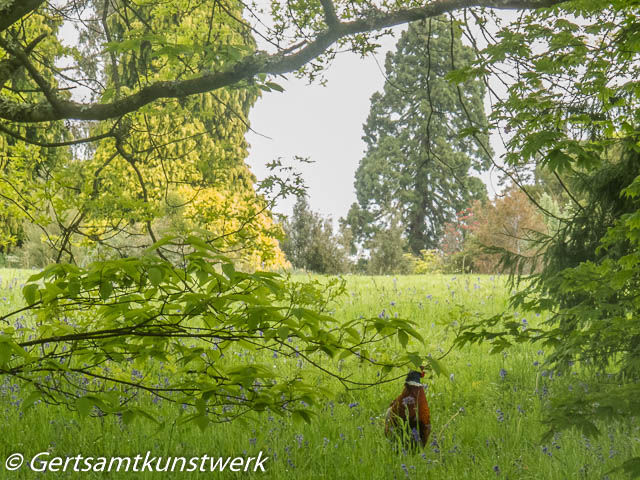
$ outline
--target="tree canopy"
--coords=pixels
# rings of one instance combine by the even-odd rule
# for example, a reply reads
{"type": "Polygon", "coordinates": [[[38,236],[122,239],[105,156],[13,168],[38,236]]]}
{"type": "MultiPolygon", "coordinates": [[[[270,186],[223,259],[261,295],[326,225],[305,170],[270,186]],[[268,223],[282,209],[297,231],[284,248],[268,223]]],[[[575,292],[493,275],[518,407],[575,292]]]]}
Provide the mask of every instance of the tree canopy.
{"type": "Polygon", "coordinates": [[[474,60],[474,50],[461,44],[461,30],[448,18],[439,17],[412,24],[401,36],[394,52],[386,55],[384,92],[372,95],[370,112],[364,127],[367,152],[361,160],[355,175],[355,186],[358,203],[352,206],[346,219],[359,241],[370,240],[376,230],[388,228],[396,220],[402,228],[411,252],[418,256],[421,250],[437,248],[444,224],[452,219],[457,212],[469,207],[473,201],[486,198],[486,188],[480,179],[471,175],[472,171],[483,172],[490,164],[491,149],[482,150],[487,144],[487,124],[483,104],[485,89],[481,81],[473,79],[456,86],[447,80],[447,74],[456,68],[468,67],[474,60]],[[470,127],[482,132],[482,143],[477,143],[471,138],[460,134],[470,127]]]}
{"type": "Polygon", "coordinates": [[[299,196],[294,207],[292,216],[284,221],[283,226],[285,235],[281,244],[282,250],[294,268],[302,269],[312,272],[328,274],[337,274],[346,272],[349,268],[349,261],[347,257],[347,251],[333,231],[333,226],[330,218],[324,218],[319,214],[311,210],[306,195],[299,196]]]}
{"type": "MultiPolygon", "coordinates": [[[[3,229],[3,245],[44,242],[50,253],[44,257],[56,261],[78,261],[77,255],[86,259],[133,255],[152,244],[163,234],[199,232],[223,251],[251,267],[278,268],[285,263],[276,241],[279,229],[269,216],[267,200],[256,194],[255,179],[244,162],[247,152],[248,110],[260,94],[256,86],[244,88],[224,89],[178,100],[173,99],[147,106],[118,119],[79,124],[58,122],[44,128],[15,125],[0,128],[0,136],[5,142],[6,167],[0,193],[13,221],[3,229]],[[74,135],[86,135],[89,141],[76,142],[74,135]]],[[[251,53],[255,48],[252,38],[234,29],[236,15],[231,11],[209,18],[210,10],[203,6],[186,10],[180,5],[141,5],[133,11],[117,4],[85,1],[82,21],[95,27],[80,32],[77,42],[67,45],[69,39],[60,30],[69,25],[69,12],[47,9],[30,14],[17,29],[8,29],[5,35],[13,43],[48,28],[49,33],[40,38],[39,51],[33,53],[39,65],[46,65],[41,74],[59,85],[63,96],[80,89],[88,99],[117,99],[136,89],[143,78],[148,82],[161,82],[207,66],[211,68],[221,62],[220,58],[198,49],[164,62],[149,49],[159,31],[173,42],[205,43],[208,35],[225,36],[227,47],[251,53]],[[74,57],[78,65],[63,70],[55,63],[74,57]],[[136,42],[138,37],[145,37],[136,48],[121,47],[136,42]]],[[[14,101],[36,99],[28,70],[19,69],[7,77],[3,93],[14,101]]]]}
{"type": "MultiPolygon", "coordinates": [[[[518,309],[551,314],[544,328],[523,330],[516,318],[501,314],[469,327],[461,341],[491,341],[495,353],[518,341],[541,342],[553,349],[546,366],[562,374],[570,373],[586,383],[554,398],[547,411],[550,434],[557,428],[578,428],[587,434],[597,433],[603,424],[633,416],[638,409],[638,349],[637,256],[638,188],[638,95],[637,82],[640,56],[636,2],[619,1],[602,4],[575,1],[563,5],[562,10],[539,11],[524,15],[507,30],[500,31],[500,42],[483,49],[475,65],[457,74],[461,77],[492,74],[501,80],[508,93],[501,97],[496,93],[490,120],[503,134],[507,152],[501,169],[550,220],[549,236],[539,238],[542,272],[518,285],[524,289],[511,299],[518,309]],[[568,203],[561,212],[537,198],[527,183],[539,168],[558,182],[568,203]]],[[[505,261],[517,271],[531,259],[506,254],[505,261]]],[[[640,461],[635,457],[620,467],[636,476],[640,473],[640,461]]]]}

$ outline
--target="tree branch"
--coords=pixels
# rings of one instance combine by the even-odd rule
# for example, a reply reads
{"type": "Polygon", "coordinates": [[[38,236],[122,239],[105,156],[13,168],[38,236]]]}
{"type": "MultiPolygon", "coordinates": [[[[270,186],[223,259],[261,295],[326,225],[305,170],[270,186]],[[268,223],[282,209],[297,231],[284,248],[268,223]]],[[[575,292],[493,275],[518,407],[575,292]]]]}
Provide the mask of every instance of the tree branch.
{"type": "MultiPolygon", "coordinates": [[[[381,30],[405,23],[432,17],[464,8],[479,7],[502,9],[532,9],[553,6],[568,0],[438,0],[421,7],[402,9],[391,12],[373,11],[363,18],[349,22],[337,22],[317,34],[314,40],[295,53],[287,54],[278,53],[270,55],[264,52],[258,52],[241,60],[228,70],[204,73],[196,78],[182,80],[158,82],[143,88],[138,92],[110,103],[90,103],[84,104],[66,100],[56,96],[47,103],[31,104],[22,104],[6,97],[0,97],[0,118],[20,123],[42,122],[64,119],[93,120],[102,120],[118,117],[137,109],[160,98],[179,98],[214,90],[248,80],[261,73],[275,75],[296,71],[310,61],[326,52],[338,39],[357,34],[381,30]]],[[[322,0],[324,10],[329,7],[329,0],[322,0]]]]}
{"type": "Polygon", "coordinates": [[[340,22],[336,14],[335,6],[332,0],[320,0],[323,10],[324,14],[325,22],[330,29],[334,27],[340,22]]]}
{"type": "MultiPolygon", "coordinates": [[[[22,65],[21,61],[17,58],[9,58],[0,61],[0,87],[1,89],[9,79],[22,65]]],[[[41,41],[46,38],[47,34],[43,33],[31,42],[29,44],[25,49],[25,53],[28,55],[37,45],[41,41]]]]}
{"type": "Polygon", "coordinates": [[[57,110],[58,106],[62,99],[56,94],[55,88],[51,86],[29,59],[28,53],[24,50],[22,48],[15,39],[8,41],[0,37],[0,46],[7,52],[15,57],[25,68],[47,99],[51,107],[57,110]]]}
{"type": "Polygon", "coordinates": [[[45,3],[45,0],[13,0],[0,11],[0,32],[2,32],[22,18],[36,9],[40,6],[45,3]]]}

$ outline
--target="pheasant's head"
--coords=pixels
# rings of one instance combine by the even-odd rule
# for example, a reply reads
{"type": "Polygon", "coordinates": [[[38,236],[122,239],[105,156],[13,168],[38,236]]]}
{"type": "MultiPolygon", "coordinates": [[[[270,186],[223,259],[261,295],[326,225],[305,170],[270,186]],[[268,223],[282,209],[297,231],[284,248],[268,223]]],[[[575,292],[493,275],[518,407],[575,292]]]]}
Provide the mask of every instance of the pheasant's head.
{"type": "Polygon", "coordinates": [[[406,378],[405,383],[417,383],[419,384],[423,375],[423,373],[416,371],[411,370],[408,374],[406,378]]]}

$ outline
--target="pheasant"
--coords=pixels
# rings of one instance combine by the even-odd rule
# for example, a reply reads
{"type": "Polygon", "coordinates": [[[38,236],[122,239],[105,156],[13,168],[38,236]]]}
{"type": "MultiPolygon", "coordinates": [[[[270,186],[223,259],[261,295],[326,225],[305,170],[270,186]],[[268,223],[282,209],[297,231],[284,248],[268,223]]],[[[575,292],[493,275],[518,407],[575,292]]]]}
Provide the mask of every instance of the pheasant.
{"type": "Polygon", "coordinates": [[[424,377],[424,369],[422,368],[422,372],[414,371],[410,371],[406,378],[403,391],[391,404],[386,414],[385,425],[385,433],[387,436],[400,435],[407,440],[409,444],[414,446],[418,444],[423,447],[425,446],[431,431],[430,412],[424,389],[425,385],[420,383],[421,378],[424,377]]]}

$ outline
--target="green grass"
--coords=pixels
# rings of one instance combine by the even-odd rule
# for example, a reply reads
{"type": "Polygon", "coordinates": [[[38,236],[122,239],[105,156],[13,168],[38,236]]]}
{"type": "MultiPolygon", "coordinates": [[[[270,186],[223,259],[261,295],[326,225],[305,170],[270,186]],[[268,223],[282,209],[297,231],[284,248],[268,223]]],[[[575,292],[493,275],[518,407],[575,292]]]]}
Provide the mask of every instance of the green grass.
{"type": "MultiPolygon", "coordinates": [[[[521,345],[504,354],[490,355],[488,346],[475,346],[452,351],[443,359],[448,374],[430,379],[427,396],[432,412],[433,431],[429,447],[417,454],[396,453],[383,434],[383,415],[389,404],[402,388],[402,380],[359,391],[348,391],[321,376],[316,380],[335,394],[317,409],[317,418],[309,425],[265,414],[241,423],[216,425],[202,432],[194,425],[175,422],[184,416],[181,408],[142,397],[137,400],[165,422],[164,429],[140,420],[125,428],[116,417],[82,418],[64,408],[40,404],[24,413],[20,408],[22,392],[12,380],[0,378],[0,478],[30,479],[43,478],[120,478],[111,473],[55,473],[37,474],[24,468],[16,472],[7,472],[2,465],[10,453],[21,452],[28,458],[47,449],[54,456],[133,456],[151,451],[154,456],[224,456],[253,455],[262,450],[268,457],[266,473],[219,474],[121,473],[121,477],[148,479],[173,478],[233,478],[242,475],[264,478],[329,479],[492,479],[603,479],[608,471],[631,455],[640,455],[640,428],[637,421],[603,426],[604,433],[599,439],[586,439],[576,432],[564,432],[543,446],[539,441],[546,428],[540,423],[549,394],[569,388],[569,379],[544,372],[542,365],[545,354],[534,345],[521,345]]],[[[449,349],[453,336],[452,322],[460,321],[460,305],[474,314],[496,313],[507,309],[507,293],[504,278],[489,276],[461,276],[435,275],[396,277],[347,277],[348,295],[335,309],[334,315],[340,320],[359,316],[394,315],[415,320],[427,341],[423,351],[437,357],[449,349]]],[[[21,304],[19,289],[30,272],[0,269],[0,313],[21,304]]],[[[354,378],[371,380],[375,370],[348,363],[354,378]]],[[[288,371],[306,367],[296,362],[278,358],[267,359],[278,368],[288,371]]],[[[543,321],[544,317],[526,317],[527,324],[534,326],[543,321]]],[[[378,348],[400,348],[395,341],[378,348]]],[[[620,474],[609,474],[609,478],[626,478],[620,474]]]]}

